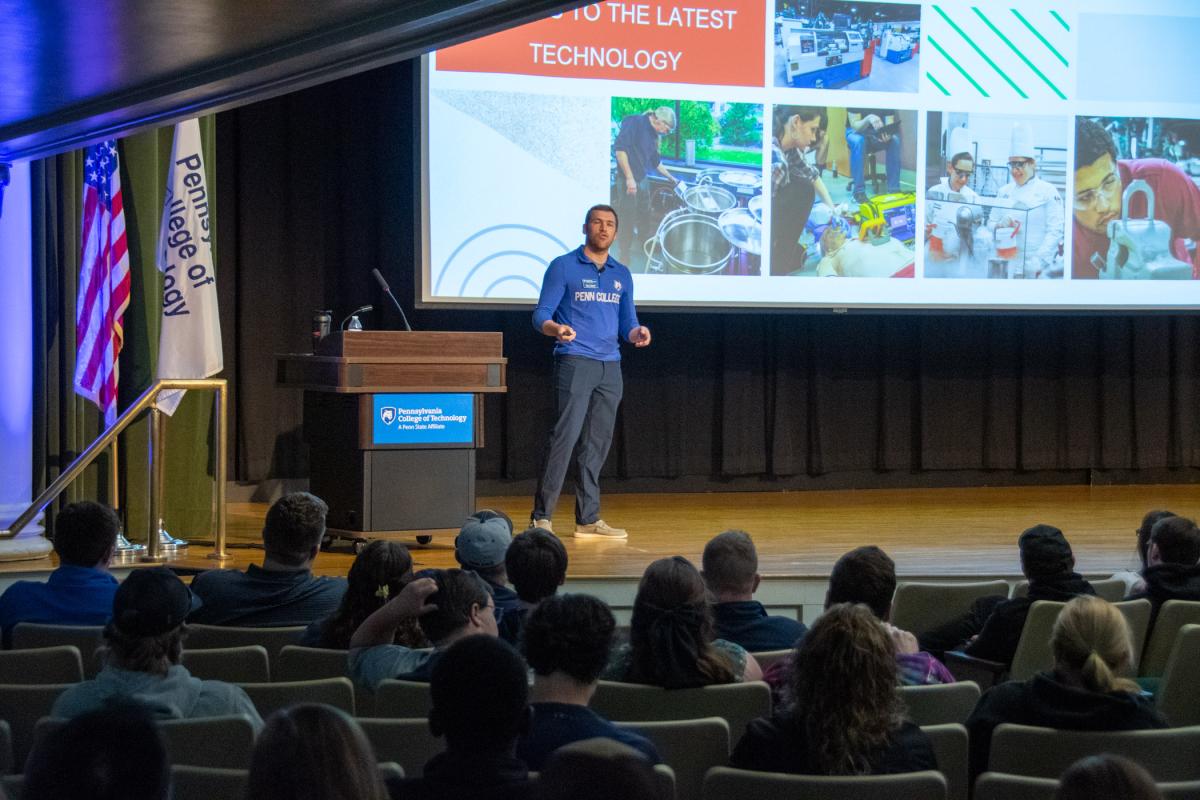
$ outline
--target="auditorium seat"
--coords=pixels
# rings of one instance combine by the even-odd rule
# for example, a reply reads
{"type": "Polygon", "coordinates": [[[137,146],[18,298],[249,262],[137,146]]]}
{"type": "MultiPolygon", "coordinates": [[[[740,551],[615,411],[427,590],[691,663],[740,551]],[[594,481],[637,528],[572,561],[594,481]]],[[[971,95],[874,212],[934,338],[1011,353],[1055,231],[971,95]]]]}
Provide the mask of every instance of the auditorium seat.
{"type": "Polygon", "coordinates": [[[764,672],[769,667],[779,662],[788,660],[792,657],[795,651],[793,647],[788,649],[756,652],[752,654],[764,672]]]}
{"type": "Polygon", "coordinates": [[[206,680],[218,680],[233,683],[258,683],[271,681],[271,676],[267,650],[262,645],[205,649],[183,649],[181,664],[195,677],[206,680]]]}
{"type": "MultiPolygon", "coordinates": [[[[164,739],[169,761],[174,764],[204,767],[248,769],[256,737],[255,725],[243,714],[216,717],[161,720],[157,722],[164,739]]],[[[46,736],[67,724],[67,719],[44,717],[35,724],[30,750],[33,751],[46,736]]]]}
{"type": "Polygon", "coordinates": [[[432,705],[429,684],[427,683],[391,679],[381,682],[375,693],[375,716],[386,718],[423,719],[427,718],[432,705]]]}
{"type": "Polygon", "coordinates": [[[348,678],[341,677],[306,681],[263,683],[238,683],[246,692],[264,720],[276,710],[298,703],[325,703],[354,716],[355,710],[353,685],[348,678]]]}
{"type": "Polygon", "coordinates": [[[12,649],[28,649],[67,645],[73,645],[80,651],[85,678],[93,678],[102,666],[97,652],[103,645],[103,626],[50,625],[46,624],[21,622],[14,626],[12,634],[12,649]]]}
{"type": "Polygon", "coordinates": [[[73,645],[54,646],[0,651],[0,684],[62,684],[79,682],[84,679],[83,661],[79,649],[73,645]]]}
{"type": "Polygon", "coordinates": [[[952,724],[921,725],[921,730],[929,737],[936,759],[939,771],[944,777],[946,781],[948,800],[968,800],[970,783],[969,778],[969,743],[967,730],[963,724],[952,724]]]}
{"type": "Polygon", "coordinates": [[[988,771],[1055,779],[1070,765],[1084,756],[1106,753],[1120,754],[1140,764],[1158,781],[1187,781],[1200,780],[1200,726],[1152,730],[1101,732],[1069,731],[1003,723],[995,729],[990,747],[988,771]]]}
{"type": "Polygon", "coordinates": [[[371,743],[378,760],[394,762],[400,765],[407,776],[422,776],[425,763],[445,749],[445,740],[432,734],[427,719],[359,718],[357,721],[371,743]]]}
{"type": "Polygon", "coordinates": [[[245,796],[248,779],[248,770],[171,764],[172,800],[211,800],[215,798],[241,798],[245,796]]]}
{"type": "Polygon", "coordinates": [[[945,800],[947,796],[946,780],[940,772],[928,771],[891,775],[849,776],[816,776],[750,771],[724,767],[714,767],[705,778],[702,800],[796,800],[800,798],[819,798],[827,800],[945,800]]]}
{"type": "MultiPolygon", "coordinates": [[[[322,648],[312,648],[296,645],[285,645],[272,665],[273,680],[282,681],[314,680],[323,678],[348,676],[348,651],[322,648]]],[[[355,705],[357,713],[360,717],[375,716],[375,694],[355,684],[355,705]]]]}
{"type": "Polygon", "coordinates": [[[1180,628],[1175,638],[1175,643],[1155,697],[1157,708],[1174,727],[1200,725],[1200,624],[1188,624],[1180,628]]]}
{"type": "Polygon", "coordinates": [[[974,800],[1054,800],[1058,785],[1058,779],[1029,777],[989,771],[981,774],[975,781],[973,796],[974,800]]]}
{"type": "Polygon", "coordinates": [[[11,732],[13,760],[13,768],[23,771],[25,762],[31,747],[36,723],[43,717],[49,716],[52,706],[61,693],[75,684],[11,685],[13,684],[0,685],[0,719],[8,722],[11,732]]]}
{"type": "Polygon", "coordinates": [[[918,636],[928,631],[967,613],[975,601],[982,597],[1009,594],[1009,584],[1003,580],[960,583],[939,583],[903,582],[898,585],[894,596],[890,622],[896,627],[918,636]]]}
{"type": "MultiPolygon", "coordinates": [[[[1096,596],[1113,603],[1123,600],[1127,593],[1127,583],[1121,578],[1109,578],[1107,579],[1093,580],[1089,581],[1095,592],[1096,596]]],[[[1028,580],[1022,580],[1013,585],[1010,598],[1027,597],[1029,585],[1028,580]]]]}
{"type": "Polygon", "coordinates": [[[752,682],[716,685],[687,689],[667,690],[660,687],[604,681],[600,681],[590,706],[597,713],[613,721],[636,722],[692,719],[717,716],[725,719],[729,726],[731,745],[735,745],[744,733],[748,723],[756,718],[771,716],[771,690],[764,682],[752,682]]]}
{"type": "Polygon", "coordinates": [[[1139,666],[1138,675],[1145,677],[1162,677],[1175,644],[1177,634],[1184,625],[1200,623],[1200,601],[1167,600],[1160,608],[1152,630],[1146,643],[1139,666]]]}
{"type": "Polygon", "coordinates": [[[663,762],[673,769],[676,794],[680,800],[700,800],[705,775],[710,768],[728,764],[731,747],[728,722],[719,717],[668,721],[618,722],[617,726],[635,731],[653,742],[663,762]]]}
{"type": "Polygon", "coordinates": [[[970,681],[962,681],[951,684],[945,684],[906,686],[899,687],[899,693],[906,706],[906,718],[920,726],[954,723],[965,723],[981,696],[980,685],[970,681]]]}
{"type": "Polygon", "coordinates": [[[208,649],[260,645],[265,648],[271,661],[275,660],[283,647],[297,642],[306,629],[304,626],[282,627],[244,627],[189,624],[185,645],[186,649],[208,649]]]}

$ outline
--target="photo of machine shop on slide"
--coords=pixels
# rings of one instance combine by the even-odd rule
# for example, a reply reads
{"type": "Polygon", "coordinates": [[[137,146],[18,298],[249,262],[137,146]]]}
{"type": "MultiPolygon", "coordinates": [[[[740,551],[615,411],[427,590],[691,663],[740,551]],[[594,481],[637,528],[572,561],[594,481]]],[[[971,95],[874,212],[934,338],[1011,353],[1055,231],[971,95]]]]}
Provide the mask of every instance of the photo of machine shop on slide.
{"type": "Polygon", "coordinates": [[[908,110],[782,105],[773,108],[770,212],[771,224],[770,275],[833,277],[914,277],[914,245],[917,231],[915,210],[917,111],[908,110]]]}
{"type": "Polygon", "coordinates": [[[614,253],[633,273],[663,273],[693,275],[760,275],[762,259],[763,107],[759,104],[615,97],[611,101],[612,156],[610,166],[611,202],[620,217],[614,253]]]}
{"type": "Polygon", "coordinates": [[[1073,186],[1072,277],[1078,279],[1166,279],[1183,280],[1200,278],[1200,259],[1197,250],[1200,227],[1200,120],[1135,117],[1080,117],[1076,119],[1073,186]]]}
{"type": "Polygon", "coordinates": [[[923,275],[928,278],[1014,279],[1061,279],[1064,275],[1064,197],[1066,189],[1067,118],[985,114],[932,112],[928,113],[923,275]]]}
{"type": "Polygon", "coordinates": [[[920,4],[900,4],[838,0],[776,0],[774,32],[774,82],[775,86],[898,92],[917,92],[919,87],[920,4]]]}

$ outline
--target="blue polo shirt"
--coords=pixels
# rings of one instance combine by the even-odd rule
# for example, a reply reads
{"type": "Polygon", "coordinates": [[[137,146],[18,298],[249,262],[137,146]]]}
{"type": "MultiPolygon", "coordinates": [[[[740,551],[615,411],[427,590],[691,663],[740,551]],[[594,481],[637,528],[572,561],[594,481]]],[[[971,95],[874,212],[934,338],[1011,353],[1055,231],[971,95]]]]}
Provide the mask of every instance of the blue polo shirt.
{"type": "Polygon", "coordinates": [[[568,343],[557,343],[553,351],[556,356],[567,355],[584,357],[602,361],[620,361],[619,338],[627,339],[629,332],[640,325],[634,305],[632,276],[628,269],[609,255],[602,271],[587,257],[582,246],[551,261],[544,277],[538,303],[533,313],[533,326],[539,333],[546,321],[552,319],[557,323],[568,325],[576,331],[576,338],[568,343]]]}
{"type": "Polygon", "coordinates": [[[52,571],[46,582],[19,581],[10,586],[0,597],[0,628],[5,649],[11,646],[11,629],[19,622],[72,625],[105,625],[112,615],[113,598],[119,582],[108,572],[94,568],[65,564],[52,571]]]}

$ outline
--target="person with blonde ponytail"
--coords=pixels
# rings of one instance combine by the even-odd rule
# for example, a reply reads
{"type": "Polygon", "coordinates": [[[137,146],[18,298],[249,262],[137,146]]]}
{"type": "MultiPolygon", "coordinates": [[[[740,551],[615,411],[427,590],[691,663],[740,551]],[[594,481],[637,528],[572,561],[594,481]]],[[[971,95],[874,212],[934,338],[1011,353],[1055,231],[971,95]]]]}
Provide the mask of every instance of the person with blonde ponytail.
{"type": "Polygon", "coordinates": [[[1052,629],[1051,644],[1055,665],[1051,671],[1040,673],[1028,681],[1007,683],[994,687],[983,695],[967,722],[970,737],[972,776],[986,770],[991,738],[995,727],[1004,722],[1068,730],[1098,731],[1164,728],[1167,724],[1135,682],[1122,676],[1129,673],[1132,661],[1132,647],[1129,629],[1122,614],[1115,606],[1095,596],[1080,596],[1067,603],[1052,629]]]}

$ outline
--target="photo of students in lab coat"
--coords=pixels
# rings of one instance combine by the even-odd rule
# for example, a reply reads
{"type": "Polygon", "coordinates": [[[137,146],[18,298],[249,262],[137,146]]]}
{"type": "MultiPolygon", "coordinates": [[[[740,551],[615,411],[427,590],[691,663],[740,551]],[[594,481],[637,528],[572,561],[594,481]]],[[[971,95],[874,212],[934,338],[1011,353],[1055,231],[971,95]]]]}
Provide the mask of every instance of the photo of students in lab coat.
{"type": "Polygon", "coordinates": [[[1067,137],[1070,125],[1068,118],[929,112],[927,141],[924,276],[930,278],[1005,279],[1063,279],[1067,137]]]}

